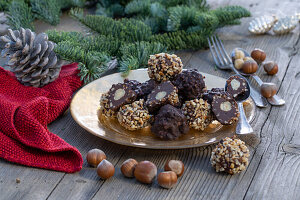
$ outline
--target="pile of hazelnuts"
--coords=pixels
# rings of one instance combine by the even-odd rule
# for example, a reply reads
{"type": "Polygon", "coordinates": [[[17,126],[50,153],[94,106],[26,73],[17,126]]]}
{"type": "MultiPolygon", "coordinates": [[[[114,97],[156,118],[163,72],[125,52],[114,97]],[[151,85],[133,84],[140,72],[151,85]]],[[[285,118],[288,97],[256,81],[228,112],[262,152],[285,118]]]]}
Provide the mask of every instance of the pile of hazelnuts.
{"type": "MultiPolygon", "coordinates": [[[[234,66],[236,69],[241,71],[246,74],[251,74],[255,73],[258,69],[259,65],[261,65],[262,64],[265,71],[268,75],[273,75],[277,74],[278,70],[278,65],[274,61],[270,61],[264,62],[266,58],[266,54],[263,50],[256,48],[251,52],[251,57],[247,56],[247,52],[245,52],[241,49],[235,49],[234,52],[234,56],[233,58],[234,62],[234,66]]],[[[273,96],[277,93],[277,88],[275,84],[273,83],[263,83],[261,86],[261,93],[263,97],[269,98],[273,96]]]]}
{"type": "MultiPolygon", "coordinates": [[[[120,169],[123,175],[128,178],[132,178],[134,177],[140,182],[146,184],[151,184],[154,180],[156,176],[157,176],[157,181],[160,186],[167,189],[174,187],[177,183],[178,178],[183,174],[184,170],[184,165],[182,161],[178,160],[170,160],[165,164],[164,169],[165,171],[160,173],[157,175],[157,168],[155,164],[149,161],[144,161],[138,162],[134,159],[130,158],[130,159],[125,160],[122,164],[120,169]]],[[[97,168],[97,174],[101,179],[105,180],[113,176],[115,172],[114,166],[106,159],[106,155],[102,150],[98,149],[91,149],[88,153],[86,158],[89,165],[97,168]]]]}

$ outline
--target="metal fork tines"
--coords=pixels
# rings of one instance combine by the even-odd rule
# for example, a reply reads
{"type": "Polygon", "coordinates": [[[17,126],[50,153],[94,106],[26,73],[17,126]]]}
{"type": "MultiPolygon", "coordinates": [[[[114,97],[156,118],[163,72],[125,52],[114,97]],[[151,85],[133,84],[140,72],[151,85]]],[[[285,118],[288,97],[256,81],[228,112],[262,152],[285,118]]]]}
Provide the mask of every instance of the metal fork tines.
{"type": "MultiPolygon", "coordinates": [[[[212,36],[209,38],[207,38],[211,54],[216,65],[219,69],[228,69],[233,70],[236,74],[240,74],[241,75],[239,71],[234,68],[236,67],[234,67],[231,59],[227,53],[225,49],[223,44],[217,36],[212,36]]],[[[267,105],[267,100],[258,92],[252,87],[250,85],[250,95],[258,107],[266,107],[267,105]]]]}

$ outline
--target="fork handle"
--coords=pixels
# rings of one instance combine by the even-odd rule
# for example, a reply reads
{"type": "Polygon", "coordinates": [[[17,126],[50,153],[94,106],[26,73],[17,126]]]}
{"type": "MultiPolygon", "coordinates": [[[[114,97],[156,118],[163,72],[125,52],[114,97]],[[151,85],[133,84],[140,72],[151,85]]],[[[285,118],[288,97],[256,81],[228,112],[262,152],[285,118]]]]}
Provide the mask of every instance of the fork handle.
{"type": "MultiPolygon", "coordinates": [[[[256,106],[261,107],[267,107],[268,104],[266,98],[264,97],[250,85],[250,84],[249,82],[250,91],[250,95],[254,101],[254,104],[255,102],[256,106]]],[[[230,64],[232,70],[237,74],[241,75],[239,71],[231,64],[231,66],[230,64]]],[[[261,86],[262,82],[261,79],[259,77],[255,77],[253,78],[257,81],[258,81],[259,86],[260,84],[261,86]],[[261,84],[259,82],[260,79],[261,83],[261,84]],[[254,78],[258,78],[259,79],[256,79],[254,78]]]]}

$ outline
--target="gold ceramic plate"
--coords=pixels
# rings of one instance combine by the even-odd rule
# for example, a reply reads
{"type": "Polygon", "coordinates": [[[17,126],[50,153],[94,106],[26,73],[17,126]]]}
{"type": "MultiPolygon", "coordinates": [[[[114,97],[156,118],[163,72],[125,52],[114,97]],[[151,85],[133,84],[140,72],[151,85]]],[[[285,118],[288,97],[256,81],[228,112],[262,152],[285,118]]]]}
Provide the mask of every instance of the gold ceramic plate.
{"type": "MultiPolygon", "coordinates": [[[[99,137],[112,142],[124,145],[152,149],[179,149],[203,146],[217,142],[227,136],[233,136],[235,131],[235,125],[225,126],[218,124],[212,124],[203,132],[192,130],[188,133],[180,137],[179,139],[171,141],[163,140],[152,134],[149,127],[139,131],[129,131],[125,129],[115,120],[109,120],[100,115],[98,116],[100,107],[99,102],[101,94],[109,90],[112,84],[123,82],[123,78],[119,73],[109,75],[94,81],[87,85],[77,92],[73,99],[70,107],[71,113],[75,121],[82,127],[89,132],[99,137]]],[[[205,77],[205,81],[208,89],[215,87],[224,87],[226,80],[222,78],[208,74],[202,73],[205,77]]],[[[147,73],[147,69],[133,70],[128,77],[130,79],[134,79],[143,82],[149,79],[147,73]]],[[[255,112],[255,106],[252,100],[250,99],[244,103],[245,110],[248,121],[253,120],[255,112]]]]}

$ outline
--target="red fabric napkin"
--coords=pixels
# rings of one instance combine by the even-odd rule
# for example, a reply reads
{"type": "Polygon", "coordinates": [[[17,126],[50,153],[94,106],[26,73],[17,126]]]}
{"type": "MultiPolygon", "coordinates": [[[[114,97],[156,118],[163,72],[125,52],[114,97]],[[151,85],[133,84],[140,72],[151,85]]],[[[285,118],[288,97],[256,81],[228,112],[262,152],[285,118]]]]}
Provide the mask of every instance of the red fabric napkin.
{"type": "Polygon", "coordinates": [[[77,74],[78,73],[77,64],[63,65],[59,78],[53,82],[41,88],[27,87],[18,82],[14,75],[0,67],[0,158],[13,162],[24,165],[72,173],[81,170],[83,161],[80,152],[75,148],[56,135],[50,132],[47,128],[47,124],[53,121],[68,108],[73,92],[79,88],[82,84],[77,74]]]}

